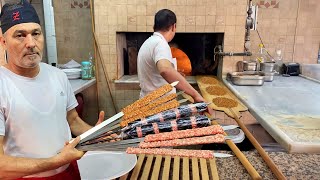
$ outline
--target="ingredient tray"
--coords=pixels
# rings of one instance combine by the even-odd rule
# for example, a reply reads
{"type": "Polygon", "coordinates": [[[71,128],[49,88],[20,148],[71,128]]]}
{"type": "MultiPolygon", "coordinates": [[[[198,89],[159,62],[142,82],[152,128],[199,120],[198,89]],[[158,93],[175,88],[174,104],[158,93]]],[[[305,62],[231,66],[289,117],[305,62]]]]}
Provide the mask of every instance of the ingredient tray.
{"type": "Polygon", "coordinates": [[[233,72],[228,74],[228,78],[230,79],[233,84],[238,85],[256,86],[260,86],[263,85],[264,81],[264,73],[262,72],[258,72],[254,71],[250,72],[251,71],[246,71],[244,72],[233,72]]]}

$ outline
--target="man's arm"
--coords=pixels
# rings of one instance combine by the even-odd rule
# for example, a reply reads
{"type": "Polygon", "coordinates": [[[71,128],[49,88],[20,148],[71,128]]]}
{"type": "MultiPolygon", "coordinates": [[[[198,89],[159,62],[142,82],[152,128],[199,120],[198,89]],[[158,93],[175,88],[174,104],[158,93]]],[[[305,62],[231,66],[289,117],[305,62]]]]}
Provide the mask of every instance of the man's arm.
{"type": "Polygon", "coordinates": [[[14,179],[19,178],[25,176],[56,169],[75,160],[80,159],[84,153],[73,148],[79,143],[80,139],[79,137],[73,142],[65,146],[59,154],[50,158],[39,158],[39,159],[15,157],[6,155],[4,153],[3,146],[3,142],[4,136],[0,136],[0,180],[7,179],[14,179]]]}
{"type": "MultiPolygon", "coordinates": [[[[67,118],[71,131],[74,134],[72,135],[78,136],[90,129],[93,127],[89,125],[81,119],[78,115],[77,111],[74,109],[73,109],[67,112],[67,118]]],[[[99,118],[96,124],[96,125],[100,123],[104,120],[104,111],[101,111],[99,114],[99,118]]]]}
{"type": "Polygon", "coordinates": [[[190,85],[182,75],[173,68],[172,63],[168,60],[164,59],[157,61],[157,67],[160,74],[168,83],[171,83],[175,81],[179,81],[178,86],[177,84],[176,88],[185,92],[185,93],[190,95],[195,101],[196,102],[203,102],[206,100],[190,85]]]}

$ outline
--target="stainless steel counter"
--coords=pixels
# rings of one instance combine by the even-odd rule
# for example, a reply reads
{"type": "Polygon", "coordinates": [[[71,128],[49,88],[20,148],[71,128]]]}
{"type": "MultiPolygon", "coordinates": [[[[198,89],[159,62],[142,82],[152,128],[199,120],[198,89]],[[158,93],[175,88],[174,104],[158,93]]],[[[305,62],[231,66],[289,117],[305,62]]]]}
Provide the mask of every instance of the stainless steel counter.
{"type": "MultiPolygon", "coordinates": [[[[120,79],[113,81],[117,84],[139,84],[139,80],[137,75],[126,75],[122,76],[120,79]]],[[[188,83],[193,84],[197,84],[195,77],[196,76],[187,76],[185,77],[188,83]]]]}
{"type": "Polygon", "coordinates": [[[73,91],[74,89],[74,94],[76,94],[95,84],[96,83],[96,79],[86,80],[79,79],[75,79],[73,80],[69,80],[71,84],[73,91]]]}
{"type": "Polygon", "coordinates": [[[234,85],[224,77],[223,81],[230,89],[249,109],[252,114],[271,136],[289,152],[303,152],[320,153],[320,83],[301,77],[289,77],[275,76],[274,81],[272,82],[265,82],[263,86],[238,86],[234,85]]]}

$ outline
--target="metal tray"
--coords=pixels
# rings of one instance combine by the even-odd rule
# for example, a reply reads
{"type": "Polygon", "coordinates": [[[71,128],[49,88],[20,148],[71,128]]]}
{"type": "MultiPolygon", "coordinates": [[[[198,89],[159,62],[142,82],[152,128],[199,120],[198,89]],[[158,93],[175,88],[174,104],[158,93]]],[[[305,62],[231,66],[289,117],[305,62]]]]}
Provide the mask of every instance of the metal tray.
{"type": "Polygon", "coordinates": [[[246,71],[242,72],[233,72],[228,74],[229,77],[232,83],[236,85],[249,86],[260,86],[264,84],[264,74],[263,72],[249,71],[246,71]]]}

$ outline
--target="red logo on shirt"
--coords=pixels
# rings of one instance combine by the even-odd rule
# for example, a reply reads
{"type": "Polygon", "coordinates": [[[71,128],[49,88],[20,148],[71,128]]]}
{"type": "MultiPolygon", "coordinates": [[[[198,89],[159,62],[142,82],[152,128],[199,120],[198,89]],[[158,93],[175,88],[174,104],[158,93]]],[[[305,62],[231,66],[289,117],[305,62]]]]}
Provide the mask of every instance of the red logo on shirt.
{"type": "Polygon", "coordinates": [[[12,16],[13,20],[13,21],[20,20],[20,13],[18,10],[17,12],[13,12],[12,16]]]}

